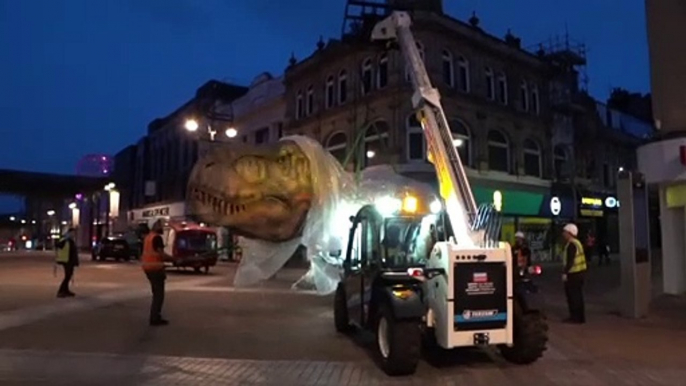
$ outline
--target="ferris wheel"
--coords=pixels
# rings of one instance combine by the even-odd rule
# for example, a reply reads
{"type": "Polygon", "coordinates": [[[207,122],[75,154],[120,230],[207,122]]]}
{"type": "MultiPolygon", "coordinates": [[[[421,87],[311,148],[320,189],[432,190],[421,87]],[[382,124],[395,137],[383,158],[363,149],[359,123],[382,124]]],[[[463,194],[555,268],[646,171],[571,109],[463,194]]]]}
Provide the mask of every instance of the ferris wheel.
{"type": "Polygon", "coordinates": [[[77,175],[82,176],[100,177],[105,176],[109,176],[112,172],[114,165],[113,159],[110,155],[102,154],[87,154],[78,161],[76,168],[77,175]]]}

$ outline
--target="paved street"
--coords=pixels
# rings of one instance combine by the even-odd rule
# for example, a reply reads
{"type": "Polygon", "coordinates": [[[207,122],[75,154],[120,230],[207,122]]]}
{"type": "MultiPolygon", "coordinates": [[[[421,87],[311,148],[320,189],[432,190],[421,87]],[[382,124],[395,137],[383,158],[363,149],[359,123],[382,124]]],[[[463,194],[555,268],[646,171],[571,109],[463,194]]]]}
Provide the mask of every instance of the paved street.
{"type": "Polygon", "coordinates": [[[363,334],[346,337],[334,332],[330,298],[289,290],[290,284],[302,274],[302,270],[284,269],[277,277],[254,288],[238,289],[231,287],[233,264],[222,263],[207,275],[170,271],[164,314],[172,321],[169,327],[153,328],[146,326],[150,291],[137,263],[95,263],[85,259],[76,276],[73,289],[78,297],[71,299],[55,299],[55,293],[61,273],[54,277],[50,254],[0,254],[0,385],[420,385],[686,385],[686,305],[681,298],[660,299],[649,318],[639,321],[626,320],[612,314],[612,286],[615,267],[594,270],[589,281],[589,324],[582,326],[569,326],[557,322],[564,315],[558,271],[547,270],[541,282],[551,326],[551,341],[545,357],[533,365],[520,367],[507,364],[492,352],[473,350],[446,353],[440,360],[422,361],[416,375],[404,378],[389,378],[376,368],[369,356],[370,337],[363,334]]]}

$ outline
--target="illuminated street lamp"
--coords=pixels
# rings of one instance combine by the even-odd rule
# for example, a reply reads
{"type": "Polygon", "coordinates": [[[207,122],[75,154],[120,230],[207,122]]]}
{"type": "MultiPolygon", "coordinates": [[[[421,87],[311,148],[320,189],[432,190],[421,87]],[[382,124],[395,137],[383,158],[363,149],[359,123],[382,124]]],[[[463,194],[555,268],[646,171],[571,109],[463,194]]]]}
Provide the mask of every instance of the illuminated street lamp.
{"type": "Polygon", "coordinates": [[[14,221],[17,219],[13,216],[10,216],[9,219],[10,221],[14,221]]]}
{"type": "Polygon", "coordinates": [[[188,119],[185,123],[184,127],[189,131],[192,132],[198,131],[197,130],[199,126],[199,125],[197,121],[193,119],[188,119]]]}
{"type": "Polygon", "coordinates": [[[373,158],[375,156],[375,152],[372,150],[368,150],[366,153],[367,158],[373,158]]]}
{"type": "Polygon", "coordinates": [[[23,218],[21,221],[22,224],[25,224],[26,222],[25,218],[24,220],[23,218]]]}
{"type": "Polygon", "coordinates": [[[464,143],[463,139],[459,138],[454,138],[453,141],[453,146],[457,147],[461,147],[464,143]]]}
{"type": "Polygon", "coordinates": [[[236,137],[238,133],[236,129],[232,127],[230,127],[226,129],[225,133],[228,138],[232,138],[236,137]]]}
{"type": "Polygon", "coordinates": [[[68,208],[72,210],[75,209],[77,206],[77,204],[73,202],[71,203],[70,203],[68,207],[70,207],[68,208]]]}
{"type": "Polygon", "coordinates": [[[48,210],[47,213],[48,216],[53,216],[55,215],[55,211],[53,210],[48,210]]]}

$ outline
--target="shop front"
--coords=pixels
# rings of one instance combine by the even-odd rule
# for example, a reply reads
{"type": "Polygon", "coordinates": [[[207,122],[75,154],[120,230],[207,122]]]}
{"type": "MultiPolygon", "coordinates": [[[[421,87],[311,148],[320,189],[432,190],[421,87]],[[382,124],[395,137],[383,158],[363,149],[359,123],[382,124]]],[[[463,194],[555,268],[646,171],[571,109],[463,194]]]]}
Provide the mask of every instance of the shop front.
{"type": "Polygon", "coordinates": [[[146,225],[150,228],[156,220],[161,219],[167,221],[183,221],[186,217],[186,206],[185,202],[176,202],[167,204],[144,207],[140,209],[132,210],[128,211],[128,222],[130,226],[136,227],[142,225],[146,225]]]}
{"type": "Polygon", "coordinates": [[[517,231],[524,232],[531,248],[533,262],[545,262],[554,260],[553,250],[551,246],[555,236],[551,233],[555,219],[564,216],[573,216],[573,202],[566,198],[552,195],[549,189],[542,188],[535,190],[530,190],[474,186],[473,190],[477,204],[492,204],[500,211],[502,218],[501,240],[514,243],[514,236],[517,231]]]}

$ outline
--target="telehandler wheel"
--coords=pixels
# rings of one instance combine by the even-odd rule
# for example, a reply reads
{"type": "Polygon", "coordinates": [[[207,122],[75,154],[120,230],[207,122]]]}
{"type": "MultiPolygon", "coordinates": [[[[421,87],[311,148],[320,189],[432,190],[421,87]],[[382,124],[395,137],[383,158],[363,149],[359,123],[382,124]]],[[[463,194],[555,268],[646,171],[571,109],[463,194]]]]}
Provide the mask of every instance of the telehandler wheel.
{"type": "Polygon", "coordinates": [[[500,349],[502,356],[509,362],[522,365],[527,364],[531,364],[541,357],[546,349],[548,338],[548,326],[542,314],[538,312],[524,313],[518,306],[514,314],[514,343],[513,347],[501,346],[500,349]]]}
{"type": "Polygon", "coordinates": [[[417,365],[421,354],[421,343],[422,339],[420,325],[419,321],[415,319],[401,320],[395,320],[390,309],[386,306],[382,306],[376,319],[376,353],[382,368],[389,376],[396,376],[413,374],[416,370],[417,365]]]}
{"type": "Polygon", "coordinates": [[[351,330],[351,326],[349,320],[346,296],[345,289],[341,283],[339,283],[335,293],[334,302],[334,321],[336,330],[341,333],[349,332],[351,330]]]}

